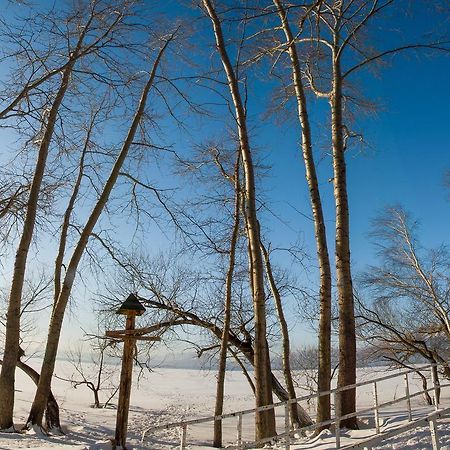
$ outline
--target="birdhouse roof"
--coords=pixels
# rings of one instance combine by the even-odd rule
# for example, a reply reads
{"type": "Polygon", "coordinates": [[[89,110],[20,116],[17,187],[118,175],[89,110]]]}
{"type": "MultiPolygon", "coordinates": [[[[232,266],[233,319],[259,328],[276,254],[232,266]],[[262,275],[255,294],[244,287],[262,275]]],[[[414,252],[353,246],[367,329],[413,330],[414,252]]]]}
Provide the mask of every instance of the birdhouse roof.
{"type": "Polygon", "coordinates": [[[129,314],[142,315],[145,310],[145,308],[140,302],[134,294],[130,294],[126,300],[125,300],[115,314],[131,315],[129,314]]]}

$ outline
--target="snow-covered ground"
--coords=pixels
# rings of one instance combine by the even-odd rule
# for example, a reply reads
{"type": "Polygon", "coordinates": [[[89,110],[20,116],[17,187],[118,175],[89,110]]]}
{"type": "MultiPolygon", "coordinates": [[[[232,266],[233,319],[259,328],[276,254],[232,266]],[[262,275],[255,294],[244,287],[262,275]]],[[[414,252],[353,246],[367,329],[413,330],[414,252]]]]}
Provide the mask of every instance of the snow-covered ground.
{"type": "MultiPolygon", "coordinates": [[[[179,429],[149,433],[143,444],[139,441],[143,430],[147,427],[213,415],[215,391],[215,373],[209,371],[159,368],[150,373],[145,373],[139,379],[136,371],[132,393],[128,432],[128,448],[161,450],[179,448],[179,429]]],[[[0,433],[0,449],[32,448],[37,449],[111,449],[110,440],[114,434],[116,410],[114,401],[111,407],[103,409],[95,409],[91,407],[93,400],[91,392],[85,387],[72,388],[68,383],[55,378],[53,388],[61,409],[61,418],[65,432],[65,436],[44,436],[33,433],[23,434],[0,433]]],[[[243,375],[237,371],[227,373],[225,412],[254,408],[253,395],[243,375]]],[[[390,439],[377,448],[384,449],[427,450],[432,448],[429,427],[421,427],[390,439]]],[[[19,427],[25,422],[35,388],[26,376],[18,370],[17,383],[15,421],[19,427]]],[[[187,445],[191,450],[211,449],[212,422],[192,426],[188,428],[187,445]]],[[[321,450],[334,448],[334,435],[327,431],[306,442],[302,439],[292,439],[292,450],[308,449],[321,450]]],[[[378,387],[380,403],[404,396],[403,379],[399,378],[383,382],[378,387]]],[[[405,406],[403,402],[381,412],[383,430],[406,422],[405,406]]],[[[450,420],[444,419],[439,421],[438,429],[442,450],[450,450],[450,420]]],[[[236,440],[236,418],[224,420],[224,441],[231,446],[236,440]]],[[[371,407],[373,402],[371,385],[358,390],[358,408],[371,407]]],[[[343,433],[343,439],[367,436],[373,433],[373,420],[368,419],[366,426],[363,422],[360,430],[351,434],[343,433]]],[[[253,416],[248,415],[243,418],[243,439],[249,441],[253,438],[253,416]]],[[[365,369],[358,372],[360,381],[386,376],[386,372],[365,369]]],[[[59,362],[55,373],[62,377],[69,377],[72,371],[68,362],[59,362]]],[[[422,398],[418,398],[413,403],[416,414],[429,412],[422,398]]],[[[283,409],[279,408],[276,412],[281,432],[284,421],[283,409]]],[[[442,405],[450,407],[450,390],[443,393],[442,405]]],[[[419,389],[419,380],[412,380],[411,391],[419,389]]],[[[38,369],[40,361],[36,360],[29,363],[38,369]]],[[[120,371],[118,367],[113,375],[117,381],[120,371]]],[[[279,443],[281,449],[285,444],[279,443]]],[[[103,398],[108,395],[104,391],[103,398]]]]}

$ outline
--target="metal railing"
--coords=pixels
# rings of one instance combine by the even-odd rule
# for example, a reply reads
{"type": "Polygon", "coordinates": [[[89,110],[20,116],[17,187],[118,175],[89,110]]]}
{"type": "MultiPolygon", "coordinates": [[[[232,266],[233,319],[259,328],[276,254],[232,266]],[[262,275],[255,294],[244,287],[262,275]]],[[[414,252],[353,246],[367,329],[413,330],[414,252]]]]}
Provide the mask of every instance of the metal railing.
{"type": "Polygon", "coordinates": [[[186,446],[188,426],[232,418],[237,418],[237,436],[235,448],[240,449],[271,442],[284,440],[285,450],[289,450],[291,445],[291,437],[293,432],[299,433],[314,430],[330,425],[334,425],[335,431],[335,449],[363,448],[371,449],[371,439],[375,444],[381,435],[380,409],[402,402],[406,402],[406,411],[408,419],[407,427],[400,427],[397,434],[417,426],[413,424],[425,421],[429,423],[433,446],[433,450],[439,450],[439,442],[436,430],[436,420],[443,414],[450,413],[450,408],[439,410],[439,399],[443,389],[450,386],[450,384],[440,385],[436,378],[434,368],[437,364],[431,364],[389,375],[365,382],[361,382],[351,385],[279,402],[266,406],[238,411],[217,416],[212,416],[191,420],[168,423],[163,425],[151,426],[145,429],[142,433],[141,441],[144,441],[149,432],[180,428],[180,450],[184,450],[186,446]],[[243,416],[273,409],[278,407],[284,407],[284,432],[273,437],[251,442],[244,442],[242,436],[242,428],[243,416]],[[333,396],[334,402],[334,415],[332,419],[293,430],[291,426],[290,415],[290,405],[318,398],[325,395],[333,396]],[[361,443],[357,443],[341,446],[341,437],[340,423],[346,419],[369,414],[373,414],[375,426],[375,436],[364,440],[364,447],[360,447],[361,443]],[[373,407],[360,409],[353,413],[341,415],[339,404],[339,394],[344,391],[372,385],[373,407]],[[387,402],[379,403],[378,386],[382,382],[403,376],[405,395],[387,402]],[[429,392],[433,393],[434,412],[418,419],[413,421],[411,399],[429,392]],[[426,388],[413,393],[410,392],[410,375],[419,371],[427,371],[431,372],[432,387],[426,388]]]}

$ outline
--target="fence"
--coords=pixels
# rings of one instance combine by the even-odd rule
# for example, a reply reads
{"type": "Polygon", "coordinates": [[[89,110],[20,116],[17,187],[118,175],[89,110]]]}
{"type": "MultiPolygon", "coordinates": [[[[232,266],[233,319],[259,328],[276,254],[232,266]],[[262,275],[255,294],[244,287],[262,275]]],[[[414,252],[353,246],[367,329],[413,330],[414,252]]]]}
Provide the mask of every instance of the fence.
{"type": "Polygon", "coordinates": [[[147,427],[142,433],[142,443],[150,432],[180,428],[180,450],[186,449],[188,427],[197,424],[235,418],[237,422],[236,427],[236,444],[235,448],[239,450],[274,441],[284,441],[285,450],[290,450],[293,433],[312,431],[330,425],[334,425],[335,431],[335,449],[351,449],[362,448],[367,450],[380,443],[382,439],[386,439],[426,423],[429,423],[433,450],[440,450],[436,424],[437,419],[450,412],[450,408],[440,409],[439,404],[440,395],[443,389],[449,387],[450,383],[440,385],[434,369],[436,365],[432,364],[363,382],[285,401],[257,408],[243,410],[218,416],[214,416],[147,427]],[[243,416],[253,414],[257,411],[264,411],[278,407],[284,407],[284,432],[273,437],[251,442],[244,442],[242,438],[242,428],[243,416]],[[329,420],[313,424],[301,429],[291,430],[290,405],[318,398],[325,395],[330,395],[334,400],[334,417],[329,420]],[[362,439],[357,442],[343,443],[339,424],[345,419],[358,416],[369,416],[373,415],[376,433],[368,438],[362,439]],[[339,394],[346,390],[372,385],[373,407],[362,409],[350,414],[341,415],[339,408],[339,394]],[[404,425],[388,432],[381,432],[380,409],[397,404],[405,401],[408,422],[404,425]],[[399,377],[403,377],[405,395],[387,402],[380,403],[378,389],[381,382],[399,377]],[[434,411],[413,419],[413,410],[411,404],[411,399],[432,392],[434,411]],[[413,393],[410,392],[410,380],[411,374],[419,372],[430,371],[431,375],[432,387],[425,387],[413,393]]]}

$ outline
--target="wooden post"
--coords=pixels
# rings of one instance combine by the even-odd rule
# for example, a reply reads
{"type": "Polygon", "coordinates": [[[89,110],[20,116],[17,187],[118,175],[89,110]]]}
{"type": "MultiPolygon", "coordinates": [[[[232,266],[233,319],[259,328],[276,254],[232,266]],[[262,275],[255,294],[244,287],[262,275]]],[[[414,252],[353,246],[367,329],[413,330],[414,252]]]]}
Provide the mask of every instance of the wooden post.
{"type": "Polygon", "coordinates": [[[181,430],[181,437],[180,446],[180,450],[185,450],[186,446],[187,428],[187,424],[183,424],[181,430]]]}
{"type": "Polygon", "coordinates": [[[288,400],[285,404],[285,418],[284,416],[285,422],[285,450],[289,450],[291,441],[290,436],[290,403],[288,400]]]}
{"type": "Polygon", "coordinates": [[[439,437],[437,431],[437,426],[436,417],[432,417],[429,421],[430,433],[431,433],[432,449],[435,450],[440,450],[440,446],[439,437]]]}
{"type": "Polygon", "coordinates": [[[412,420],[411,400],[410,395],[409,382],[408,373],[405,373],[404,377],[405,383],[405,393],[407,405],[408,413],[408,421],[411,422],[412,420]]]}
{"type": "Polygon", "coordinates": [[[374,409],[374,416],[375,424],[376,434],[380,434],[380,426],[379,411],[378,392],[377,388],[377,384],[375,381],[373,384],[373,389],[374,409]]]}
{"type": "Polygon", "coordinates": [[[335,418],[334,423],[335,421],[335,437],[336,449],[340,449],[340,418],[341,414],[340,401],[340,393],[339,391],[335,391],[334,396],[335,418]]]}
{"type": "Polygon", "coordinates": [[[149,328],[135,329],[135,319],[136,315],[142,315],[145,310],[145,308],[134,294],[130,294],[117,311],[116,314],[126,315],[126,326],[125,330],[114,330],[106,331],[106,337],[116,340],[120,340],[124,342],[119,391],[119,398],[117,412],[115,438],[113,442],[113,448],[120,446],[125,450],[126,448],[126,441],[131,388],[132,384],[133,356],[136,340],[155,341],[159,341],[160,337],[143,336],[151,331],[149,328]]]}
{"type": "MultiPolygon", "coordinates": [[[[126,442],[128,417],[132,380],[133,358],[135,339],[131,338],[124,338],[124,344],[120,382],[119,399],[117,413],[115,439],[115,446],[121,446],[124,450],[126,447],[126,442]]],[[[135,326],[135,314],[128,314],[126,318],[126,330],[134,330],[135,326]]]]}
{"type": "Polygon", "coordinates": [[[237,443],[238,449],[242,449],[243,448],[242,443],[242,421],[243,417],[242,413],[239,413],[238,415],[237,428],[237,443]]]}

